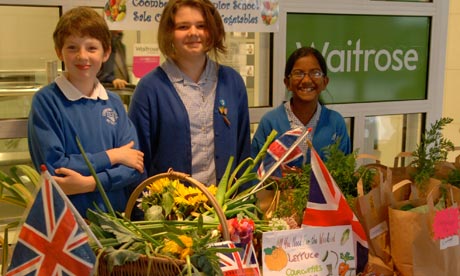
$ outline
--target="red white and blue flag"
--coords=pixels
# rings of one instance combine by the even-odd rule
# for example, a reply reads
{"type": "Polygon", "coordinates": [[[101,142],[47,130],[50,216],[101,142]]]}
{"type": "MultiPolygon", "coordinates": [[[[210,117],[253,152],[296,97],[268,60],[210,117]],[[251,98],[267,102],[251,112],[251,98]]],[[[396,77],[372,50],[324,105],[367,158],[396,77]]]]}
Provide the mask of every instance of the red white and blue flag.
{"type": "Polygon", "coordinates": [[[53,183],[54,180],[47,173],[47,177],[43,172],[41,187],[22,227],[19,233],[18,240],[13,252],[12,261],[5,276],[22,275],[47,276],[62,275],[91,275],[95,261],[95,255],[88,243],[88,235],[82,229],[77,222],[67,202],[62,197],[53,183]]]}
{"type": "MultiPolygon", "coordinates": [[[[305,131],[301,128],[296,128],[286,132],[270,144],[267,150],[267,153],[259,167],[257,173],[259,178],[262,178],[270,167],[274,165],[277,161],[281,159],[288,150],[294,143],[305,131]]],[[[293,166],[301,167],[303,163],[304,159],[304,154],[299,146],[296,146],[293,150],[286,158],[282,163],[282,165],[293,166]]],[[[281,169],[279,169],[272,174],[276,176],[281,177],[281,169]]]]}
{"type": "Polygon", "coordinates": [[[243,243],[226,242],[222,242],[215,245],[215,246],[229,248],[237,248],[238,250],[233,252],[217,253],[219,257],[220,266],[224,276],[261,276],[260,271],[255,252],[252,242],[247,244],[243,243]]]}
{"type": "Polygon", "coordinates": [[[310,187],[309,196],[302,224],[309,226],[326,226],[351,225],[354,239],[357,243],[355,246],[355,256],[357,256],[357,272],[362,272],[367,263],[368,255],[368,245],[366,235],[364,229],[346,200],[338,186],[318,154],[312,147],[311,149],[311,164],[312,172],[310,180],[310,187]]]}

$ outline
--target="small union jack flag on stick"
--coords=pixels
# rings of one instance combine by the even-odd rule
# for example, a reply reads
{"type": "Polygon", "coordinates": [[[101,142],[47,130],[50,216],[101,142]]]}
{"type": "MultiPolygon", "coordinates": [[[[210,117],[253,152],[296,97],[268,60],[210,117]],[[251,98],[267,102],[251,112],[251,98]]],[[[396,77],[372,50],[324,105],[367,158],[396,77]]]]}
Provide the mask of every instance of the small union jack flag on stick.
{"type": "Polygon", "coordinates": [[[306,130],[303,128],[295,128],[297,129],[292,129],[286,132],[269,145],[265,158],[262,161],[258,169],[257,174],[260,181],[256,186],[256,189],[263,184],[269,177],[273,175],[281,177],[281,173],[276,173],[279,169],[280,165],[292,165],[291,162],[295,162],[300,167],[304,162],[305,156],[300,147],[299,148],[300,143],[305,143],[308,135],[311,131],[311,128],[306,130]]]}
{"type": "Polygon", "coordinates": [[[239,249],[233,252],[217,253],[219,257],[220,266],[224,276],[261,276],[254,248],[252,242],[246,243],[236,243],[228,241],[215,244],[212,246],[228,248],[239,249]]]}

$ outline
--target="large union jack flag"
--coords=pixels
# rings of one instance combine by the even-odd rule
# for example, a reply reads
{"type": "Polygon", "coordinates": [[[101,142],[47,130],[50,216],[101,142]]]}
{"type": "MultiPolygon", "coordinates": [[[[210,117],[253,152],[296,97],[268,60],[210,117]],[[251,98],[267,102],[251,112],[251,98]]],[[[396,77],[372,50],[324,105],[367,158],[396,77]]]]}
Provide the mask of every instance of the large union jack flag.
{"type": "Polygon", "coordinates": [[[355,246],[355,256],[357,256],[357,272],[362,272],[368,260],[368,247],[366,235],[364,229],[346,200],[335,181],[330,174],[328,170],[316,151],[311,147],[311,164],[312,172],[310,182],[310,186],[309,197],[302,224],[310,226],[328,226],[351,225],[354,239],[357,243],[355,246]]]}
{"type": "Polygon", "coordinates": [[[42,174],[42,181],[41,188],[38,193],[29,213],[19,233],[18,240],[13,253],[12,261],[5,276],[22,275],[48,276],[61,275],[91,275],[95,259],[95,255],[88,243],[88,235],[81,229],[68,205],[69,203],[63,199],[52,182],[53,180],[42,174]]]}
{"type": "Polygon", "coordinates": [[[223,242],[215,245],[216,246],[230,248],[238,248],[238,250],[233,252],[223,253],[217,253],[218,257],[219,255],[220,266],[224,276],[261,276],[254,248],[252,243],[244,244],[245,243],[223,242]]]}
{"type": "MultiPolygon", "coordinates": [[[[259,178],[262,178],[265,174],[267,170],[283,157],[283,156],[294,143],[304,132],[302,128],[297,128],[288,131],[272,142],[267,150],[267,154],[260,165],[257,172],[259,178]]],[[[303,161],[304,154],[299,146],[296,146],[293,150],[286,158],[282,163],[282,165],[294,166],[301,167],[304,160],[303,161]]],[[[280,177],[282,176],[279,168],[272,175],[280,177]]]]}

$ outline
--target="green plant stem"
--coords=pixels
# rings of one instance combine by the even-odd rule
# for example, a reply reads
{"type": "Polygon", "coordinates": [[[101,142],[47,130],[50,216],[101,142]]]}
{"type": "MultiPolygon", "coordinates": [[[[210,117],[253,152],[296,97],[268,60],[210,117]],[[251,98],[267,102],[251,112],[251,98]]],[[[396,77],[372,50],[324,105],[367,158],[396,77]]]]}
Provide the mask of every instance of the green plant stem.
{"type": "MultiPolygon", "coordinates": [[[[235,194],[239,190],[240,186],[250,181],[253,181],[257,179],[257,175],[254,171],[255,167],[260,163],[265,156],[268,148],[275,138],[276,138],[277,132],[276,130],[272,130],[270,134],[268,135],[266,140],[264,144],[259,152],[254,159],[250,158],[245,159],[237,168],[232,174],[232,178],[236,178],[238,171],[246,165],[247,166],[241,177],[237,179],[234,185],[231,185],[225,195],[225,199],[227,200],[235,194]]],[[[246,191],[243,191],[243,196],[246,191]]],[[[250,195],[246,195],[245,198],[246,198],[250,195]]],[[[233,181],[231,179],[227,181],[233,181]]]]}
{"type": "Polygon", "coordinates": [[[91,174],[94,178],[96,183],[96,186],[101,195],[105,205],[110,215],[114,217],[116,217],[115,211],[114,210],[103,187],[98,177],[84,150],[78,137],[77,135],[76,140],[77,144],[82,155],[91,173],[91,174]]]}

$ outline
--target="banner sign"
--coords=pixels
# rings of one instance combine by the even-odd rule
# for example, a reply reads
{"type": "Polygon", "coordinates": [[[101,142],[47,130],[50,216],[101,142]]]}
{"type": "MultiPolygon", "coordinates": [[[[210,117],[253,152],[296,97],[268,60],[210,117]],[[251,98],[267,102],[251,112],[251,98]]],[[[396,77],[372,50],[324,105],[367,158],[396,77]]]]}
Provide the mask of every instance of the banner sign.
{"type": "Polygon", "coordinates": [[[262,239],[262,251],[263,273],[264,276],[292,275],[301,276],[356,275],[356,259],[354,255],[354,243],[351,231],[351,226],[316,227],[306,227],[299,229],[280,231],[264,232],[262,239]]]}
{"type": "MultiPolygon", "coordinates": [[[[224,23],[225,31],[230,32],[234,31],[237,32],[276,32],[279,28],[278,22],[279,10],[279,0],[211,0],[221,15],[224,23]]],[[[104,16],[110,29],[115,30],[136,30],[157,29],[163,9],[168,1],[163,0],[107,0],[104,9],[104,16]]]]}
{"type": "Polygon", "coordinates": [[[368,15],[318,14],[311,14],[289,13],[287,17],[286,56],[290,55],[296,48],[303,46],[312,46],[319,50],[325,58],[328,66],[329,83],[326,91],[323,91],[321,96],[323,101],[330,104],[391,101],[412,100],[422,100],[427,98],[427,84],[431,21],[429,16],[368,15]]]}

